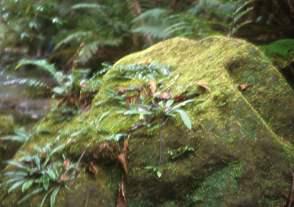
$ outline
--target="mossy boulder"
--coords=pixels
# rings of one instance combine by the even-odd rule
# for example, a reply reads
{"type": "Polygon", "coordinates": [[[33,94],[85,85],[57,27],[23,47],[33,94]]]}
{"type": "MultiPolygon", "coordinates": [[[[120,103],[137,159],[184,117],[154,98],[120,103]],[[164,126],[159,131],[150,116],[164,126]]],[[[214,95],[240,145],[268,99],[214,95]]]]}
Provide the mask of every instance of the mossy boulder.
{"type": "MultiPolygon", "coordinates": [[[[193,102],[184,108],[192,120],[193,126],[191,130],[187,129],[178,117],[168,121],[162,127],[159,122],[156,126],[144,127],[131,134],[129,138],[128,166],[129,170],[126,180],[126,194],[129,206],[133,207],[166,206],[198,206],[202,207],[239,206],[284,206],[291,183],[291,175],[294,165],[294,132],[294,96],[292,90],[282,76],[265,56],[254,46],[242,40],[218,36],[196,41],[180,38],[171,39],[157,44],[143,51],[122,58],[103,78],[102,85],[93,102],[90,110],[61,123],[46,118],[36,127],[39,133],[21,149],[29,152],[37,144],[41,145],[57,138],[62,143],[70,142],[63,153],[75,160],[84,152],[83,169],[73,186],[74,191],[63,190],[58,199],[57,206],[89,206],[115,206],[117,192],[120,178],[123,173],[117,161],[117,156],[122,149],[120,143],[108,140],[112,135],[128,132],[139,120],[139,116],[125,116],[119,112],[125,108],[109,98],[109,90],[119,90],[123,87],[135,87],[144,83],[140,80],[127,80],[115,77],[120,65],[131,64],[144,64],[152,62],[169,65],[172,71],[170,76],[161,83],[163,88],[175,98],[185,94],[197,94],[193,102]],[[97,171],[95,175],[89,173],[89,163],[95,164],[97,171]],[[81,202],[81,197],[88,198],[81,202]]],[[[13,206],[20,194],[11,194],[2,201],[2,207],[13,206]]],[[[35,206],[40,199],[36,198],[22,206],[35,206]]]]}

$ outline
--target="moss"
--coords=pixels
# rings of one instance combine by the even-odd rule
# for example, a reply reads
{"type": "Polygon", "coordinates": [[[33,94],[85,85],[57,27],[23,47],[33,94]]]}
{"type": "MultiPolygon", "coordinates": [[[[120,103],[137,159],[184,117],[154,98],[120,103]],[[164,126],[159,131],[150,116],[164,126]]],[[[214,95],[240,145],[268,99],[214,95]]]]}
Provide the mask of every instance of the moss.
{"type": "Polygon", "coordinates": [[[212,207],[217,207],[226,206],[226,203],[224,202],[226,195],[235,194],[239,190],[239,186],[238,181],[241,175],[242,170],[240,164],[232,164],[218,171],[207,177],[199,187],[195,191],[192,196],[193,204],[198,206],[205,207],[203,206],[212,207]]]}
{"type": "Polygon", "coordinates": [[[14,127],[15,126],[14,122],[14,118],[12,116],[6,115],[0,115],[0,135],[6,135],[12,133],[13,133],[14,127]]]}
{"type": "MultiPolygon", "coordinates": [[[[127,117],[117,113],[125,108],[109,97],[109,90],[116,90],[120,87],[135,86],[143,84],[142,80],[125,80],[113,78],[117,71],[117,65],[135,63],[157,62],[171,66],[172,74],[162,82],[163,88],[175,96],[183,94],[198,94],[193,104],[187,105],[185,109],[193,121],[193,129],[190,131],[185,128],[179,118],[169,120],[164,127],[155,126],[148,129],[142,129],[133,134],[129,141],[129,172],[127,186],[127,195],[131,206],[165,206],[169,205],[182,206],[189,206],[193,197],[195,202],[203,199],[201,206],[209,206],[218,201],[219,206],[236,206],[246,202],[250,206],[265,206],[269,203],[283,206],[283,201],[279,193],[287,189],[288,181],[284,176],[289,174],[294,165],[293,141],[293,115],[292,110],[294,102],[293,91],[279,73],[256,47],[242,40],[218,36],[196,41],[180,38],[175,38],[159,43],[152,47],[140,52],[132,54],[122,59],[106,74],[101,82],[101,87],[95,97],[90,110],[75,116],[67,121],[56,123],[49,117],[39,124],[39,128],[48,128],[50,132],[46,135],[40,133],[22,148],[29,151],[34,144],[41,144],[59,137],[59,142],[71,142],[64,152],[76,158],[88,148],[94,149],[99,143],[107,141],[110,135],[125,132],[139,120],[137,116],[127,117]],[[185,146],[194,147],[194,152],[175,160],[168,159],[167,151],[171,149],[175,150],[185,146]],[[152,166],[163,174],[160,179],[156,174],[146,170],[146,166],[152,166]],[[239,84],[246,84],[250,87],[240,91],[239,84]],[[201,85],[205,84],[206,90],[198,93],[201,85]],[[107,113],[102,121],[98,120],[107,113]],[[213,181],[219,184],[213,186],[213,181]],[[191,195],[189,200],[186,195],[191,195]],[[229,187],[230,191],[226,192],[229,187]]],[[[114,191],[119,179],[110,180],[108,176],[120,174],[121,170],[118,166],[110,165],[111,171],[103,168],[101,163],[97,163],[102,174],[107,175],[100,178],[99,182],[110,182],[110,186],[104,186],[109,200],[115,201],[115,194],[108,194],[114,191]]],[[[90,177],[84,177],[84,183],[92,182],[90,177]]],[[[63,197],[68,202],[76,199],[63,197]]],[[[76,185],[77,192],[83,188],[76,185]]],[[[89,207],[96,205],[90,203],[89,207]]],[[[83,206],[77,202],[77,206],[83,206]]]]}

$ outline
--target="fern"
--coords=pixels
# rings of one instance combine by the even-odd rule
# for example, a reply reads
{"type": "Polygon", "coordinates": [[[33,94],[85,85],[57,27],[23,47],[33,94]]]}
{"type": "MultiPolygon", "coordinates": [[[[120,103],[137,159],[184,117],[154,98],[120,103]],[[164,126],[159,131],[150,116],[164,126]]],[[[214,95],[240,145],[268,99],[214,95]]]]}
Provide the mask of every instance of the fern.
{"type": "MultiPolygon", "coordinates": [[[[169,28],[174,26],[173,25],[171,19],[172,19],[170,15],[169,16],[170,11],[164,9],[154,8],[156,9],[151,9],[144,12],[137,17],[133,20],[134,25],[135,25],[132,31],[132,32],[136,33],[140,33],[147,36],[150,36],[155,39],[165,39],[171,36],[173,32],[171,28],[169,31],[169,28]]],[[[178,25],[179,23],[181,24],[183,22],[179,22],[178,25]]]]}
{"type": "Polygon", "coordinates": [[[73,33],[71,33],[71,34],[67,36],[56,44],[54,48],[54,50],[56,50],[65,45],[73,42],[79,42],[84,38],[88,38],[92,36],[93,35],[91,31],[77,31],[73,33]]]}
{"type": "Polygon", "coordinates": [[[55,64],[51,64],[46,60],[33,60],[23,59],[21,60],[20,60],[16,67],[16,69],[18,69],[24,66],[28,65],[32,65],[36,66],[45,71],[49,73],[51,74],[49,75],[55,76],[55,75],[57,71],[54,65],[55,64]]]}
{"type": "Polygon", "coordinates": [[[250,28],[254,29],[251,39],[256,41],[257,40],[267,41],[287,37],[291,37],[294,33],[293,22],[294,24],[292,4],[291,1],[285,0],[270,0],[266,1],[252,0],[244,0],[242,1],[238,1],[239,6],[233,14],[232,29],[232,33],[241,36],[251,36],[246,33],[252,29],[250,28]],[[271,29],[275,27],[275,30],[271,29]]]}
{"type": "Polygon", "coordinates": [[[153,10],[148,10],[144,12],[133,20],[134,25],[132,31],[132,32],[137,33],[144,34],[142,35],[150,36],[155,39],[166,39],[170,37],[177,36],[201,36],[211,33],[211,30],[206,22],[197,18],[189,12],[185,12],[173,14],[170,13],[170,11],[163,9],[151,9],[153,10]],[[141,21],[144,24],[140,24],[141,21]]]}
{"type": "Polygon", "coordinates": [[[54,64],[50,64],[47,60],[41,59],[43,60],[35,60],[23,59],[21,60],[20,60],[16,67],[16,69],[19,69],[25,66],[30,65],[36,66],[39,69],[49,73],[54,80],[59,84],[63,84],[64,81],[66,77],[65,76],[62,72],[57,71],[57,70],[54,64]]]}
{"type": "Polygon", "coordinates": [[[80,4],[76,4],[71,7],[72,10],[85,9],[93,9],[99,11],[103,11],[104,8],[106,8],[102,5],[94,3],[78,3],[80,4]]]}

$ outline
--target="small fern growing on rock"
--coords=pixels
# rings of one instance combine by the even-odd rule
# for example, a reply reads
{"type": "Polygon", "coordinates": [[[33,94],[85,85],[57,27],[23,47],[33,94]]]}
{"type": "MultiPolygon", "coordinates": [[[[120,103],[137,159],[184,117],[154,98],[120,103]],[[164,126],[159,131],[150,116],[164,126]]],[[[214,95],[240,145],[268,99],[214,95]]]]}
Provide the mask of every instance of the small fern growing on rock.
{"type": "Polygon", "coordinates": [[[15,192],[21,192],[23,196],[17,203],[18,205],[23,203],[33,197],[39,194],[43,194],[44,195],[40,204],[40,207],[44,206],[48,199],[51,207],[55,207],[56,198],[61,189],[65,188],[69,182],[74,180],[78,172],[78,163],[73,163],[64,158],[63,161],[59,159],[56,159],[56,155],[64,149],[65,145],[48,144],[43,147],[35,146],[33,154],[26,154],[22,157],[12,160],[7,161],[8,169],[4,174],[5,179],[1,186],[2,187],[8,188],[8,194],[15,192]]]}

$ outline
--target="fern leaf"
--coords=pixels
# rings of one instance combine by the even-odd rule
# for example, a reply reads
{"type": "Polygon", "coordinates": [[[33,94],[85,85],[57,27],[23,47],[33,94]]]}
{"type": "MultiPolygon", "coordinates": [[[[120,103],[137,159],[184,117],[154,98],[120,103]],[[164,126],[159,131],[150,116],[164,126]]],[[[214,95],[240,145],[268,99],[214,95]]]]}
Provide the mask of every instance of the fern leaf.
{"type": "Polygon", "coordinates": [[[133,23],[139,23],[143,21],[143,22],[154,21],[159,21],[159,19],[163,17],[168,15],[169,13],[169,11],[168,10],[159,8],[154,8],[156,9],[151,9],[147,10],[144,12],[140,14],[140,15],[133,19],[133,23]]]}
{"type": "Polygon", "coordinates": [[[54,77],[56,72],[57,72],[57,71],[54,64],[52,64],[48,63],[48,61],[44,59],[38,60],[31,60],[27,59],[23,59],[21,60],[20,60],[16,67],[16,69],[18,69],[24,66],[28,65],[32,65],[36,66],[40,69],[49,73],[54,77]]]}
{"type": "Polygon", "coordinates": [[[102,10],[106,7],[105,6],[95,3],[78,3],[80,4],[76,4],[71,7],[72,10],[85,9],[94,9],[100,11],[104,11],[102,10]]]}
{"type": "Polygon", "coordinates": [[[62,46],[74,41],[78,42],[82,40],[84,38],[90,38],[93,34],[92,32],[86,31],[80,31],[73,33],[69,35],[60,41],[58,42],[54,48],[54,50],[56,50],[60,48],[62,46]]]}
{"type": "Polygon", "coordinates": [[[79,51],[78,58],[77,62],[84,63],[85,63],[90,60],[97,51],[99,47],[99,41],[97,41],[87,44],[79,51]]]}
{"type": "Polygon", "coordinates": [[[131,31],[135,33],[140,33],[147,36],[151,36],[152,38],[159,39],[164,39],[168,37],[168,35],[167,34],[163,32],[166,28],[165,26],[159,26],[153,25],[155,26],[149,25],[145,25],[136,28],[131,31]]]}

